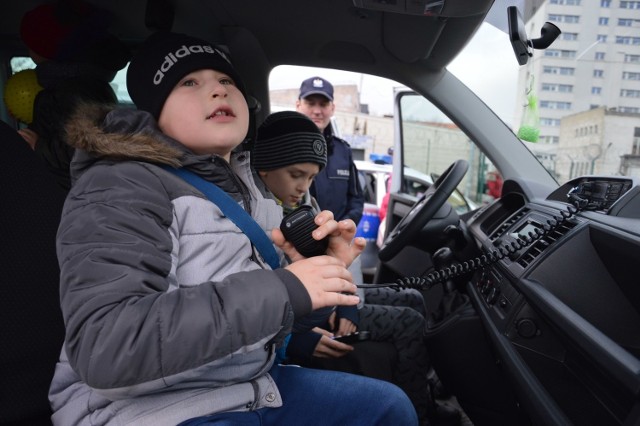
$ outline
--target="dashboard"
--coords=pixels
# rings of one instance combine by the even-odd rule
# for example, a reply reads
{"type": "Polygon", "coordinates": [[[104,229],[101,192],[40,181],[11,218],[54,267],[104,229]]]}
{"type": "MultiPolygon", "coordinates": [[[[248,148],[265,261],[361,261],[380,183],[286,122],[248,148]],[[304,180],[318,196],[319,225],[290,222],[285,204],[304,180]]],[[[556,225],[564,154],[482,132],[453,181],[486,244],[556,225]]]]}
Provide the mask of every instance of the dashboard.
{"type": "Polygon", "coordinates": [[[640,188],[636,180],[611,177],[584,177],[569,181],[543,199],[528,199],[526,191],[515,182],[505,182],[505,190],[501,198],[477,211],[468,221],[468,228],[482,251],[495,257],[491,265],[475,272],[468,285],[468,294],[481,318],[494,350],[506,374],[515,386],[519,402],[535,416],[534,424],[596,424],[600,425],[635,424],[640,421],[640,281],[637,267],[640,263],[640,188]]]}

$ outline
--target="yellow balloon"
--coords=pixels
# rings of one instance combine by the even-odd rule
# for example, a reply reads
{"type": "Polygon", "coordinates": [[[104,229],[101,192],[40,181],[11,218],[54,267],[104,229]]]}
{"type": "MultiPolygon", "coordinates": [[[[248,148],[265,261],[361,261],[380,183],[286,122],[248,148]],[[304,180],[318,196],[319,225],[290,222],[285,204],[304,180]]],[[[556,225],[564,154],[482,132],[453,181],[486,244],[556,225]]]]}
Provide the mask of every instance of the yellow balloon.
{"type": "Polygon", "coordinates": [[[39,84],[37,80],[35,69],[25,69],[14,74],[6,81],[4,92],[4,101],[11,115],[17,119],[27,124],[31,123],[33,119],[33,108],[36,95],[43,89],[39,84]]]}

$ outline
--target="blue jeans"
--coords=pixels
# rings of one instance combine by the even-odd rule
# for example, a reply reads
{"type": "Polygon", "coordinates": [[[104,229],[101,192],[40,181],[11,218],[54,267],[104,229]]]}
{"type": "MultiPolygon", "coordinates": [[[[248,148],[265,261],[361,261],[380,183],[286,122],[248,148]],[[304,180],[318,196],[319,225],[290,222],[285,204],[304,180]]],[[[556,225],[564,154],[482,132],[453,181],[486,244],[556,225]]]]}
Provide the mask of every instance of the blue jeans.
{"type": "Polygon", "coordinates": [[[252,426],[257,425],[347,425],[351,426],[394,425],[417,425],[418,421],[416,413],[409,399],[400,388],[388,382],[356,375],[332,371],[319,370],[290,366],[275,365],[270,372],[282,395],[283,406],[278,408],[263,408],[255,411],[241,412],[228,412],[195,418],[182,422],[179,426],[214,425],[252,426]]]}

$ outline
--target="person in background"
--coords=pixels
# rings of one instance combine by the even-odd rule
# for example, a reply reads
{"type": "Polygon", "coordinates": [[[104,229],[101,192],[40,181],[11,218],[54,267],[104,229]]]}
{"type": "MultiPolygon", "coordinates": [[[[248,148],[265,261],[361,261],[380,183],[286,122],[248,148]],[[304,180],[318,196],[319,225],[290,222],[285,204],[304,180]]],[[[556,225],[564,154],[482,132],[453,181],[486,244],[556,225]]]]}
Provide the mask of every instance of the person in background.
{"type": "MultiPolygon", "coordinates": [[[[301,83],[298,100],[296,102],[296,110],[304,114],[314,122],[326,138],[328,149],[327,166],[316,176],[310,190],[321,208],[332,211],[337,219],[350,218],[357,224],[362,217],[364,205],[364,195],[358,180],[358,172],[353,160],[352,152],[348,143],[334,135],[331,122],[335,109],[333,84],[321,77],[315,76],[305,80],[301,83]]],[[[398,292],[384,288],[380,289],[366,289],[360,294],[363,302],[360,306],[380,306],[388,312],[379,318],[378,313],[368,315],[361,309],[360,318],[367,317],[375,318],[379,321],[384,317],[385,327],[393,328],[397,319],[393,318],[397,309],[403,310],[403,306],[413,308],[420,318],[426,317],[424,299],[419,291],[411,289],[398,292]]],[[[356,285],[364,282],[359,257],[348,270],[353,274],[356,285]]],[[[424,384],[421,376],[412,384],[416,390],[411,394],[414,401],[419,400],[424,384]]],[[[429,410],[417,407],[420,412],[433,415],[442,410],[429,410]]],[[[453,413],[452,418],[457,419],[460,413],[453,413]]],[[[425,358],[424,362],[427,366],[430,362],[425,358]]],[[[433,401],[429,397],[431,406],[433,401]]]]}
{"type": "Polygon", "coordinates": [[[127,71],[127,85],[137,110],[90,107],[77,112],[67,127],[68,139],[76,148],[71,170],[74,183],[66,200],[57,237],[57,252],[60,265],[60,301],[67,335],[49,392],[55,425],[154,424],[163,425],[244,424],[282,425],[321,420],[326,424],[418,424],[410,399],[397,387],[383,381],[338,372],[274,365],[275,351],[289,333],[294,320],[326,306],[358,304],[354,286],[346,267],[362,250],[365,242],[354,238],[356,227],[352,220],[335,221],[331,212],[323,211],[315,219],[319,227],[312,235],[319,240],[329,236],[328,255],[305,259],[285,239],[278,226],[282,218],[281,208],[272,200],[263,198],[256,186],[248,152],[236,150],[248,134],[249,116],[245,87],[225,52],[206,41],[183,34],[160,32],[149,37],[138,50],[127,71]],[[233,218],[240,214],[259,231],[246,233],[233,218]],[[252,242],[269,230],[272,240],[265,245],[252,242]],[[209,190],[221,195],[216,203],[208,197],[209,190]],[[173,57],[171,66],[165,66],[168,57],[173,57]]]}
{"type": "MultiPolygon", "coordinates": [[[[416,310],[405,306],[387,306],[365,303],[357,308],[353,306],[340,306],[323,308],[296,320],[285,351],[285,362],[316,368],[363,373],[386,368],[380,363],[378,355],[365,350],[380,350],[380,346],[369,346],[365,348],[357,344],[351,345],[335,340],[335,337],[344,336],[360,330],[370,331],[373,341],[390,343],[395,350],[397,363],[392,368],[392,379],[410,398],[422,424],[426,424],[430,415],[427,383],[428,357],[424,341],[425,317],[416,310]]],[[[314,180],[327,164],[327,149],[323,135],[317,126],[305,115],[291,110],[270,114],[258,129],[252,153],[252,165],[259,177],[256,182],[266,196],[274,197],[286,214],[304,205],[310,205],[316,212],[320,211],[315,200],[308,191],[314,180]]]]}
{"type": "Polygon", "coordinates": [[[503,181],[501,174],[496,170],[487,173],[486,188],[487,188],[486,193],[490,196],[495,200],[501,197],[503,181]]]}
{"type": "Polygon", "coordinates": [[[33,121],[27,128],[18,130],[25,140],[45,162],[49,170],[55,175],[57,183],[66,190],[70,189],[69,167],[74,151],[72,147],[66,143],[64,126],[77,107],[84,102],[116,104],[117,98],[110,84],[117,72],[125,67],[131,56],[127,46],[108,32],[109,14],[81,0],[67,0],[39,5],[24,15],[20,27],[21,38],[29,50],[29,54],[35,63],[38,82],[43,88],[35,98],[33,108],[33,121]]]}
{"type": "MultiPolygon", "coordinates": [[[[311,77],[301,83],[299,95],[296,105],[296,110],[310,118],[323,134],[327,143],[328,153],[327,165],[315,178],[310,191],[322,209],[332,211],[337,220],[350,219],[358,224],[363,214],[364,204],[364,195],[358,180],[358,172],[353,160],[352,152],[348,143],[333,134],[331,123],[335,110],[333,85],[328,81],[320,77],[311,77]]],[[[361,267],[361,261],[358,257],[349,270],[353,273],[355,284],[362,284],[363,278],[361,267]]]]}

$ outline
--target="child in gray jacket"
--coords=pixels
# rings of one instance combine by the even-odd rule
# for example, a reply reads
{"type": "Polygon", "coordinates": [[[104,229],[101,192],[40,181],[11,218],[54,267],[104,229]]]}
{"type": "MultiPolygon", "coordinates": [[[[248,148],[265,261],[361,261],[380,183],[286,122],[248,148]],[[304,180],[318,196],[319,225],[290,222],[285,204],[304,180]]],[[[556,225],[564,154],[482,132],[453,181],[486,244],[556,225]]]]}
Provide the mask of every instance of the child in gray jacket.
{"type": "Polygon", "coordinates": [[[402,391],[386,383],[350,375],[273,365],[275,349],[289,333],[294,319],[326,306],[358,304],[346,267],[363,246],[350,243],[356,231],[353,221],[336,222],[329,211],[318,214],[315,238],[330,237],[328,255],[305,259],[286,242],[278,227],[282,214],[276,203],[261,196],[253,178],[248,153],[234,151],[248,132],[249,116],[244,85],[224,52],[206,41],[177,33],[159,33],[150,37],[137,52],[128,69],[128,90],[139,111],[86,107],[66,129],[76,152],[71,168],[73,185],[66,201],[57,238],[57,249],[61,272],[61,304],[67,335],[50,390],[54,424],[162,424],[257,421],[267,424],[298,424],[321,418],[327,424],[416,423],[415,414],[402,391]],[[223,203],[214,202],[170,169],[181,169],[218,188],[257,223],[292,262],[274,265],[222,208],[223,203]]]}

